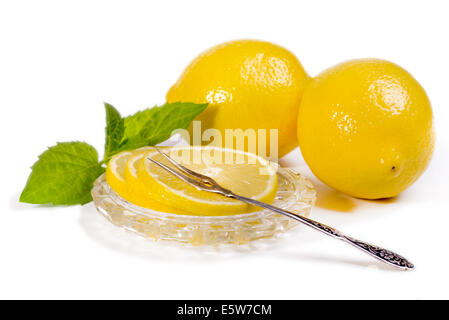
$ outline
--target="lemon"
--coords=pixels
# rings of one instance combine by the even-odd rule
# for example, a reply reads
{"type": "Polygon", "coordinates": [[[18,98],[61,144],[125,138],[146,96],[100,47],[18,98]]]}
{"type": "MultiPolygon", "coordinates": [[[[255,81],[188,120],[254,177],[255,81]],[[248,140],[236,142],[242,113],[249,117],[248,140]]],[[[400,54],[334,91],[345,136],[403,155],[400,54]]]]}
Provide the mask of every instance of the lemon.
{"type": "MultiPolygon", "coordinates": [[[[200,114],[196,120],[200,120],[202,133],[211,128],[219,130],[222,138],[198,137],[203,144],[234,148],[254,152],[259,142],[265,145],[265,150],[258,150],[256,154],[274,158],[283,156],[297,146],[296,132],[297,120],[297,114],[304,88],[309,78],[299,60],[289,51],[277,45],[268,42],[252,40],[239,40],[221,44],[204,52],[191,62],[175,84],[171,87],[166,96],[167,102],[183,102],[209,103],[207,109],[200,114]],[[255,139],[254,150],[250,149],[247,145],[243,147],[226,145],[224,141],[227,129],[240,129],[244,132],[248,129],[253,129],[255,139]],[[273,146],[278,154],[273,156],[270,151],[270,129],[277,130],[277,139],[273,146]],[[264,129],[265,135],[258,136],[258,129],[264,129]]],[[[190,126],[190,135],[194,134],[190,126]]]]}
{"type": "Polygon", "coordinates": [[[129,187],[125,179],[124,172],[126,164],[129,158],[133,153],[129,151],[125,151],[117,154],[109,160],[106,170],[105,174],[106,180],[109,186],[117,193],[121,196],[126,199],[129,193],[129,187]]]}
{"type": "Polygon", "coordinates": [[[141,148],[145,150],[139,150],[133,153],[129,158],[126,164],[124,172],[125,179],[128,186],[129,193],[128,191],[127,199],[131,202],[139,206],[147,208],[161,212],[165,212],[181,214],[187,215],[191,213],[171,206],[165,205],[156,200],[154,193],[144,185],[138,175],[138,166],[142,160],[148,150],[147,148],[141,148]]]}
{"type": "MultiPolygon", "coordinates": [[[[266,160],[253,154],[235,150],[212,147],[200,147],[176,147],[164,150],[169,156],[190,169],[213,178],[222,186],[240,195],[269,203],[273,202],[277,189],[277,180],[276,171],[272,165],[266,160]]],[[[174,176],[147,159],[151,158],[173,167],[163,156],[156,151],[147,152],[138,167],[138,175],[161,203],[179,208],[202,215],[227,215],[244,213],[255,209],[242,202],[216,194],[199,190],[174,176]]]]}
{"type": "Polygon", "coordinates": [[[361,59],[346,62],[335,66],[325,71],[310,81],[304,93],[298,116],[298,140],[302,154],[309,167],[318,178],[331,187],[356,197],[371,199],[394,197],[411,185],[423,172],[430,161],[434,146],[433,116],[430,102],[423,88],[407,71],[397,65],[387,61],[375,59],[361,59]]]}
{"type": "Polygon", "coordinates": [[[136,157],[139,161],[150,148],[142,148],[132,151],[128,151],[122,152],[114,156],[109,162],[106,171],[106,180],[110,187],[123,198],[139,206],[162,212],[166,212],[182,214],[187,214],[187,212],[168,206],[162,204],[150,197],[150,195],[146,193],[140,181],[134,176],[135,170],[130,169],[136,162],[136,157]],[[127,165],[131,162],[131,165],[127,165]]]}

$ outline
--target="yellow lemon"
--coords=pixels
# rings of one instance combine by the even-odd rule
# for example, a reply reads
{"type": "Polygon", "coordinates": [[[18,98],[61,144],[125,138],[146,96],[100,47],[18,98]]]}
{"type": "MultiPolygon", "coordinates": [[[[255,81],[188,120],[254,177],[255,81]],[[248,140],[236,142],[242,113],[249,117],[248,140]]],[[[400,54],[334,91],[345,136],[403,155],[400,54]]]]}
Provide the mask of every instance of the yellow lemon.
{"type": "Polygon", "coordinates": [[[145,185],[138,176],[138,167],[147,151],[155,148],[143,148],[135,151],[128,159],[124,172],[125,179],[128,186],[128,193],[126,197],[130,202],[139,206],[162,212],[174,213],[187,215],[191,213],[184,210],[176,208],[172,206],[166,205],[157,200],[157,195],[145,186],[145,185]]]}
{"type": "Polygon", "coordinates": [[[124,174],[125,167],[127,162],[129,158],[133,153],[130,151],[126,151],[115,155],[109,161],[106,170],[105,174],[106,180],[109,186],[116,192],[121,196],[126,199],[129,192],[129,188],[126,182],[124,174]]]}
{"type": "MultiPolygon", "coordinates": [[[[183,102],[209,103],[207,109],[196,118],[201,121],[201,132],[206,134],[195,142],[190,142],[194,144],[200,143],[238,149],[255,152],[258,147],[257,154],[274,158],[283,156],[297,146],[296,132],[297,114],[305,85],[309,78],[299,60],[289,51],[277,45],[268,42],[252,40],[239,40],[221,44],[207,50],[190,63],[176,83],[171,87],[166,96],[167,102],[183,102]],[[225,144],[226,129],[241,129],[252,143],[253,149],[247,145],[242,147],[225,144]],[[214,135],[207,134],[206,129],[216,128],[221,135],[221,139],[214,135]],[[272,143],[278,154],[271,155],[270,132],[273,128],[272,143]]],[[[189,133],[192,137],[192,126],[189,133]]]]}
{"type": "Polygon", "coordinates": [[[335,66],[325,71],[310,81],[304,93],[298,116],[298,140],[304,159],[317,177],[331,187],[356,197],[374,199],[396,196],[418,179],[430,161],[434,146],[433,116],[430,102],[423,88],[407,71],[397,65],[387,61],[375,59],[361,59],[346,62],[335,66]]]}
{"type": "MultiPolygon", "coordinates": [[[[240,195],[268,203],[273,203],[277,189],[277,177],[275,168],[266,160],[253,154],[235,150],[212,147],[200,147],[179,147],[169,148],[164,150],[171,157],[186,167],[199,173],[209,176],[215,180],[222,186],[240,195]]],[[[201,215],[227,215],[244,213],[256,209],[240,201],[224,197],[224,196],[199,190],[169,173],[147,159],[153,159],[161,162],[168,166],[173,167],[163,156],[156,151],[149,151],[142,159],[138,169],[138,175],[141,180],[162,204],[172,206],[201,215]]]]}
{"type": "Polygon", "coordinates": [[[111,188],[123,198],[134,204],[154,210],[162,212],[166,212],[182,214],[189,214],[183,210],[164,205],[153,199],[150,195],[146,193],[139,180],[134,176],[135,170],[132,169],[136,162],[136,156],[140,161],[146,151],[147,152],[153,148],[143,148],[132,151],[128,151],[122,152],[112,157],[108,164],[106,171],[106,180],[111,188]]]}

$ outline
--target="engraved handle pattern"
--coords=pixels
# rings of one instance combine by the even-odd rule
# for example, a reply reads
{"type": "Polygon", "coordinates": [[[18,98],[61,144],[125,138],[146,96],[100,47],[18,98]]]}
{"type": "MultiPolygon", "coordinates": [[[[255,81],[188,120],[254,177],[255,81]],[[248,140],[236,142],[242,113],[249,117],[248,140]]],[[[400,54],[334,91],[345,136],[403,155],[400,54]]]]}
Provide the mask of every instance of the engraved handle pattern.
{"type": "Polygon", "coordinates": [[[414,269],[414,265],[406,259],[400,255],[396,253],[391,251],[359,240],[346,236],[344,236],[342,240],[349,243],[354,246],[366,252],[376,258],[382,261],[399,268],[407,270],[410,269],[410,270],[414,269]]]}

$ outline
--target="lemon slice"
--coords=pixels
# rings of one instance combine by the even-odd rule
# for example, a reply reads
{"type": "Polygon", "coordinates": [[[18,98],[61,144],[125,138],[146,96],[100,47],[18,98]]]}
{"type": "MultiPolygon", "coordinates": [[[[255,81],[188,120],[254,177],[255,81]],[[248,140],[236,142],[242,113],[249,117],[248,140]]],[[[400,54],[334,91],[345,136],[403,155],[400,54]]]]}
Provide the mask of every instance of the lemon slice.
{"type": "MultiPolygon", "coordinates": [[[[229,189],[237,194],[268,203],[272,203],[275,197],[277,189],[277,178],[275,168],[266,160],[253,154],[235,150],[212,147],[176,147],[163,149],[168,155],[186,167],[197,172],[208,176],[214,179],[223,187],[229,189]]],[[[156,151],[149,151],[141,160],[138,169],[138,176],[158,201],[164,204],[202,215],[226,215],[239,214],[255,210],[255,208],[240,201],[215,194],[199,190],[174,176],[150,161],[149,158],[159,161],[173,168],[172,164],[156,151]]]]}
{"type": "Polygon", "coordinates": [[[105,175],[106,176],[106,180],[110,187],[117,193],[121,196],[126,199],[128,195],[129,191],[128,185],[125,178],[124,173],[125,167],[127,162],[129,158],[133,153],[129,151],[125,151],[118,154],[114,156],[109,160],[105,175]]]}
{"type": "Polygon", "coordinates": [[[124,170],[125,179],[128,187],[127,192],[127,200],[139,206],[162,212],[165,212],[191,215],[189,212],[166,205],[165,205],[154,199],[154,195],[139,178],[137,170],[139,164],[149,148],[140,148],[142,149],[135,150],[131,156],[129,157],[124,170]]]}
{"type": "Polygon", "coordinates": [[[158,211],[163,212],[168,212],[182,214],[189,214],[189,212],[164,205],[151,198],[149,193],[144,192],[145,188],[136,175],[136,171],[134,167],[136,160],[140,161],[144,154],[150,150],[155,150],[151,147],[145,147],[135,150],[122,152],[114,156],[109,162],[106,171],[106,180],[110,187],[123,198],[136,205],[158,211]],[[130,162],[130,166],[126,165],[130,162]]]}

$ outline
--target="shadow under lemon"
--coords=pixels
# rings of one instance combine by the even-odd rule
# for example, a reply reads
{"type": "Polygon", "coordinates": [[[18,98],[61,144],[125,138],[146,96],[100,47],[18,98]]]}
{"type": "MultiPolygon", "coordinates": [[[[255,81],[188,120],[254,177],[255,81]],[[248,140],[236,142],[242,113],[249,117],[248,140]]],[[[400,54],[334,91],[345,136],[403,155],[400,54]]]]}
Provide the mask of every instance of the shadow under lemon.
{"type": "Polygon", "coordinates": [[[358,199],[370,203],[368,202],[379,204],[387,204],[397,202],[400,197],[400,195],[396,195],[398,196],[388,198],[374,199],[358,199]]]}
{"type": "Polygon", "coordinates": [[[364,203],[370,203],[382,205],[383,204],[388,204],[396,202],[398,200],[399,196],[389,198],[375,199],[369,199],[355,198],[336,190],[325,185],[319,181],[313,178],[313,183],[317,192],[317,197],[315,205],[320,208],[330,210],[341,212],[352,212],[358,206],[364,203]]]}
{"type": "Polygon", "coordinates": [[[351,212],[355,209],[356,205],[355,199],[343,193],[329,187],[318,181],[314,179],[313,183],[317,192],[317,196],[315,205],[320,208],[330,210],[342,212],[351,212]]]}

